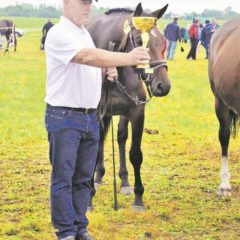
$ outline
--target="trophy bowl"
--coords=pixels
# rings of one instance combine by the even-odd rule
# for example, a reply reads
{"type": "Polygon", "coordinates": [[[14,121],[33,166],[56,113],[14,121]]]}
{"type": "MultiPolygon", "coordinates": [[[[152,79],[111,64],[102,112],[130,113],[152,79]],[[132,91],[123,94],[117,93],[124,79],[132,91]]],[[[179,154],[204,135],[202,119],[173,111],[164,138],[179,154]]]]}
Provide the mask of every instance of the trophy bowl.
{"type": "Polygon", "coordinates": [[[157,17],[133,17],[132,20],[132,24],[133,22],[134,27],[142,31],[143,32],[147,32],[149,33],[154,27],[157,19],[155,18],[157,17]]]}

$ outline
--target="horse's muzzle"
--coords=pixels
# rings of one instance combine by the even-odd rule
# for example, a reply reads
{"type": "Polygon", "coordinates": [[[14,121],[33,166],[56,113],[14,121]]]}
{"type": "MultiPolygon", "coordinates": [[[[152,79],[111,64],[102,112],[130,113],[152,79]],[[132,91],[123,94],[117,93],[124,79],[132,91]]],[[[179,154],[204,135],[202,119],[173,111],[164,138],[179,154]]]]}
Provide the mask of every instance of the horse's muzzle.
{"type": "Polygon", "coordinates": [[[162,82],[158,82],[155,86],[152,86],[152,92],[154,96],[158,97],[162,97],[168,95],[169,92],[171,88],[171,85],[169,81],[169,83],[165,83],[163,84],[162,82]]]}

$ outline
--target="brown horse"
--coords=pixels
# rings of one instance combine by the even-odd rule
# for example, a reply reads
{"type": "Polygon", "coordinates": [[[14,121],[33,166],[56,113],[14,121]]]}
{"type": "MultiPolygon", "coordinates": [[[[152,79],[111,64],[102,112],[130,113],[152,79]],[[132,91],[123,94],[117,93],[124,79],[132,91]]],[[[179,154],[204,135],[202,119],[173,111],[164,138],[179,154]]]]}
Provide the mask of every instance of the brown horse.
{"type": "MultiPolygon", "coordinates": [[[[148,46],[150,50],[151,59],[150,64],[155,73],[148,77],[144,74],[137,73],[136,67],[126,67],[118,69],[119,81],[109,84],[109,93],[111,102],[106,109],[106,114],[103,120],[105,126],[101,125],[100,136],[100,141],[98,161],[96,172],[96,182],[101,183],[105,170],[103,159],[103,146],[104,138],[108,128],[112,115],[120,115],[120,119],[118,127],[118,145],[119,143],[120,168],[119,175],[121,179],[121,191],[128,193],[130,188],[128,180],[128,172],[126,166],[126,159],[125,146],[128,135],[128,124],[130,121],[132,128],[132,140],[130,152],[130,160],[134,168],[135,182],[134,191],[135,195],[134,208],[139,209],[144,208],[142,197],[144,192],[144,188],[142,183],[140,170],[143,159],[141,148],[142,135],[144,126],[144,116],[146,100],[146,92],[144,88],[144,80],[150,93],[154,96],[161,97],[165,96],[169,93],[171,85],[167,72],[167,65],[162,56],[162,52],[164,48],[164,38],[156,25],[150,34],[150,40],[148,46]]],[[[98,48],[108,49],[109,42],[113,42],[116,44],[115,51],[128,52],[135,47],[142,45],[141,38],[141,32],[132,26],[132,16],[153,16],[159,19],[167,9],[167,5],[163,8],[152,13],[145,13],[140,3],[134,11],[123,9],[114,9],[109,11],[99,18],[89,24],[88,29],[95,43],[98,48]]],[[[103,87],[103,96],[106,91],[106,84],[103,87]]]]}
{"type": "Polygon", "coordinates": [[[228,148],[231,129],[235,136],[236,130],[236,125],[240,111],[240,48],[238,42],[240,34],[240,17],[236,17],[236,18],[226,23],[214,33],[213,37],[210,44],[209,63],[209,76],[211,87],[215,97],[215,106],[216,114],[220,124],[219,131],[219,140],[221,145],[222,151],[221,183],[218,191],[218,195],[231,196],[230,174],[228,168],[228,148]]]}
{"type": "Polygon", "coordinates": [[[17,41],[15,31],[15,24],[10,20],[0,20],[0,33],[1,35],[5,35],[7,41],[7,45],[5,50],[5,54],[9,49],[9,46],[11,42],[14,44],[14,50],[16,53],[17,41]]]}

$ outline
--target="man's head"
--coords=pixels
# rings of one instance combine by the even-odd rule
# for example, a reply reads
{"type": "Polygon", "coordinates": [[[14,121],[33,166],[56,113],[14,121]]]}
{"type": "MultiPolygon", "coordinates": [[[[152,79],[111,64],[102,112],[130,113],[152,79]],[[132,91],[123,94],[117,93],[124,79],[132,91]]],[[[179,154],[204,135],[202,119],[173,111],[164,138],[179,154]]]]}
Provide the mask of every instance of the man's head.
{"type": "Polygon", "coordinates": [[[64,16],[74,23],[76,25],[80,27],[85,24],[86,24],[90,13],[91,9],[92,0],[63,0],[63,12],[64,16]]]}
{"type": "Polygon", "coordinates": [[[211,21],[207,20],[206,19],[205,24],[209,24],[210,22],[211,21]]]}
{"type": "Polygon", "coordinates": [[[174,19],[174,22],[177,22],[178,20],[178,18],[176,16],[174,19]]]}
{"type": "Polygon", "coordinates": [[[199,23],[199,20],[198,19],[194,19],[194,23],[197,24],[199,23]]]}

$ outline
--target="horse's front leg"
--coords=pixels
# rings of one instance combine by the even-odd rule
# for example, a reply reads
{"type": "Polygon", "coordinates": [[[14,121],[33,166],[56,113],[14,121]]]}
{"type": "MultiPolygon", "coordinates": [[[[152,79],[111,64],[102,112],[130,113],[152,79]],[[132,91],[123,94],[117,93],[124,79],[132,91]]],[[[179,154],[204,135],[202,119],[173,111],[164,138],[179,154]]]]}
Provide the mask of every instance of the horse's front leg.
{"type": "Polygon", "coordinates": [[[130,160],[132,164],[134,169],[135,183],[134,188],[135,198],[133,206],[134,209],[138,211],[145,210],[144,205],[142,197],[144,192],[144,188],[142,183],[140,170],[143,159],[143,157],[141,149],[141,143],[144,124],[144,106],[139,106],[134,112],[130,118],[130,119],[132,126],[132,141],[130,151],[130,160]]]}
{"type": "Polygon", "coordinates": [[[221,179],[221,183],[218,190],[218,195],[223,196],[231,196],[230,173],[228,167],[228,150],[230,134],[230,130],[231,120],[230,111],[226,105],[218,98],[216,96],[215,104],[216,114],[218,118],[220,126],[219,127],[219,140],[221,145],[222,151],[222,158],[221,179]]]}
{"type": "Polygon", "coordinates": [[[119,121],[118,128],[118,133],[117,138],[119,146],[120,167],[119,172],[119,176],[121,180],[121,184],[120,193],[128,195],[128,194],[132,194],[133,192],[128,180],[128,172],[126,164],[126,147],[125,149],[127,139],[128,137],[128,126],[129,120],[126,118],[122,116],[121,116],[119,121]]]}

